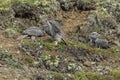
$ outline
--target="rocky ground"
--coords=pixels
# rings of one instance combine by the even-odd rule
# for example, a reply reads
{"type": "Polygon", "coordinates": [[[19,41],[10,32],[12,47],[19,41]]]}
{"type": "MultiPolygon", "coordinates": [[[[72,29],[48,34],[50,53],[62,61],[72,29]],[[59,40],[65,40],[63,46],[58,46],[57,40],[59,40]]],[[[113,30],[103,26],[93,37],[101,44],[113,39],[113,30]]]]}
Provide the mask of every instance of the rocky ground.
{"type": "Polygon", "coordinates": [[[45,0],[37,2],[37,0],[31,2],[25,2],[13,0],[10,4],[8,7],[0,5],[0,62],[0,80],[120,80],[120,43],[120,0],[106,0],[102,1],[98,0],[57,0],[47,1],[45,0]],[[55,46],[51,37],[47,35],[44,37],[36,37],[36,42],[33,41],[28,37],[20,41],[16,39],[21,35],[22,31],[32,26],[36,26],[41,27],[46,24],[45,20],[50,20],[53,19],[63,24],[62,28],[67,45],[63,44],[62,42],[55,46]],[[96,32],[100,34],[102,38],[108,40],[109,48],[104,49],[100,47],[100,48],[91,45],[90,42],[89,36],[91,32],[96,32]]]}

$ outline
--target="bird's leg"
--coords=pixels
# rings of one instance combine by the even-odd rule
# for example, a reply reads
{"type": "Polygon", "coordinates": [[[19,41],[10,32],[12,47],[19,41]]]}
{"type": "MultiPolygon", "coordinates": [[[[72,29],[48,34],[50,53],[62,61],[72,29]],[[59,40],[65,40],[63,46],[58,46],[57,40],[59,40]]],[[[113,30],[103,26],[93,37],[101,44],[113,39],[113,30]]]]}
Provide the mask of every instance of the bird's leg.
{"type": "Polygon", "coordinates": [[[93,45],[93,41],[94,40],[90,39],[90,42],[89,42],[92,47],[93,45]]]}
{"type": "Polygon", "coordinates": [[[54,41],[54,44],[57,45],[58,45],[58,41],[54,41]]]}
{"type": "Polygon", "coordinates": [[[29,35],[22,35],[18,37],[17,40],[21,41],[22,40],[29,35]]]}

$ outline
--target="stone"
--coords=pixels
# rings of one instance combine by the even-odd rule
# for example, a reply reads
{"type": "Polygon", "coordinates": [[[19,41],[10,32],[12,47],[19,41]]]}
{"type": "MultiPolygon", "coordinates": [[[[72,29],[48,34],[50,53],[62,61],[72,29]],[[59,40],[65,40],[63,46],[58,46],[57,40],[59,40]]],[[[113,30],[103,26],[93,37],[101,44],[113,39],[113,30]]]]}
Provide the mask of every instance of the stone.
{"type": "Polygon", "coordinates": [[[85,61],[83,65],[87,67],[90,67],[92,65],[90,61],[85,61]]]}

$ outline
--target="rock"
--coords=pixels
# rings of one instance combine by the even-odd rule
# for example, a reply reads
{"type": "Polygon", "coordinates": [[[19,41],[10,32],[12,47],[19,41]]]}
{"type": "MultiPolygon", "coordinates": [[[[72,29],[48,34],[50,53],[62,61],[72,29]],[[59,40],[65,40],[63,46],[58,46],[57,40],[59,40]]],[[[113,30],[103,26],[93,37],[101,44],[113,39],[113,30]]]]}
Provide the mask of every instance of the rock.
{"type": "Polygon", "coordinates": [[[112,70],[111,70],[109,66],[96,66],[98,67],[94,67],[93,70],[96,71],[101,75],[109,74],[112,70]]]}
{"type": "Polygon", "coordinates": [[[92,65],[90,61],[85,61],[83,65],[87,67],[91,67],[91,65],[92,65]]]}
{"type": "Polygon", "coordinates": [[[120,46],[120,41],[119,40],[115,40],[113,43],[118,46],[120,46]]]}

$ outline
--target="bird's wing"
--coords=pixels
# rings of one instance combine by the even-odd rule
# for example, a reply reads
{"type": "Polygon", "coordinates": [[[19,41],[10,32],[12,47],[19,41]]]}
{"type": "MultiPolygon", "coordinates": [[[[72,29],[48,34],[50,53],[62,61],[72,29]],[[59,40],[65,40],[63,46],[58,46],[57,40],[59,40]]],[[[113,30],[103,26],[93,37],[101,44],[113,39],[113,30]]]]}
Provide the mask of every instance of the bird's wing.
{"type": "Polygon", "coordinates": [[[50,25],[52,26],[52,30],[56,33],[61,33],[61,26],[59,26],[59,24],[53,21],[48,23],[52,24],[50,25]]]}

